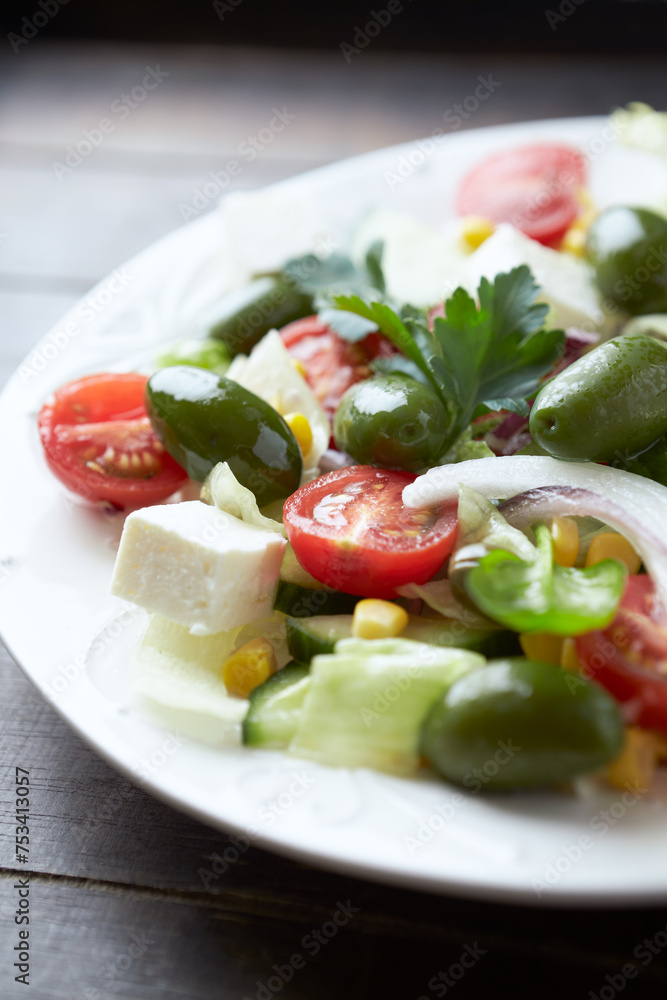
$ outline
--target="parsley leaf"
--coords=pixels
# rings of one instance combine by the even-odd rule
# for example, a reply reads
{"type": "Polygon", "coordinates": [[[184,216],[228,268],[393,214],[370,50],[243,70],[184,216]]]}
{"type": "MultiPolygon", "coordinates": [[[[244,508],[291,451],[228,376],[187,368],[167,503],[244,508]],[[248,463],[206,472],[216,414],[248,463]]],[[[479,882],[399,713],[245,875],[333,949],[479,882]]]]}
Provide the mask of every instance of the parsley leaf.
{"type": "MultiPolygon", "coordinates": [[[[479,304],[460,286],[445,303],[446,318],[436,317],[431,334],[426,311],[405,306],[400,315],[385,303],[371,300],[369,304],[358,294],[333,294],[332,302],[340,310],[355,314],[375,323],[381,332],[391,340],[429,383],[453,415],[444,450],[454,442],[475,417],[489,411],[502,409],[528,415],[528,401],[561,353],[565,338],[563,331],[543,329],[549,306],[536,302],[539,289],[529,268],[523,265],[506,274],[498,274],[492,283],[483,277],[478,290],[479,304]]],[[[380,370],[407,370],[401,362],[392,367],[383,363],[380,370]]]]}
{"type": "Polygon", "coordinates": [[[314,254],[309,254],[288,261],[283,269],[282,275],[289,284],[299,291],[316,297],[326,289],[337,288],[342,290],[366,288],[368,283],[350,259],[343,255],[333,253],[325,258],[320,258],[314,254]]]}
{"type": "Polygon", "coordinates": [[[288,284],[304,294],[313,296],[320,319],[334,330],[342,338],[351,343],[356,343],[378,329],[377,322],[354,312],[346,312],[328,307],[332,293],[353,294],[370,298],[385,297],[385,281],[382,269],[383,241],[376,241],[369,247],[362,265],[358,266],[347,256],[334,253],[324,259],[311,253],[288,261],[281,274],[288,284]]]}
{"type": "Polygon", "coordinates": [[[376,288],[384,295],[386,289],[384,276],[382,268],[382,261],[384,246],[383,240],[376,240],[369,248],[365,257],[365,267],[368,280],[372,287],[376,288]]]}
{"type": "MultiPolygon", "coordinates": [[[[405,356],[423,373],[430,383],[434,381],[429,369],[427,359],[420,348],[419,339],[419,331],[416,339],[397,313],[389,306],[380,302],[365,303],[358,295],[335,295],[331,296],[337,308],[346,312],[354,313],[375,323],[377,328],[402,351],[405,356]]],[[[431,339],[426,329],[427,336],[431,339]]]]}
{"type": "Polygon", "coordinates": [[[545,331],[543,325],[549,306],[535,301],[540,291],[528,267],[523,265],[506,274],[499,274],[493,284],[483,277],[478,290],[480,306],[460,287],[446,303],[446,318],[436,318],[434,325],[434,335],[438,342],[439,354],[437,373],[447,393],[459,409],[459,426],[461,431],[473,417],[489,410],[505,409],[528,415],[526,399],[537,387],[540,379],[552,366],[564,345],[564,332],[556,330],[545,331]]]}
{"type": "Polygon", "coordinates": [[[382,256],[384,245],[380,239],[368,248],[362,265],[357,265],[351,258],[339,253],[333,253],[326,257],[319,257],[311,252],[287,261],[282,271],[282,278],[296,290],[320,300],[322,304],[329,299],[332,292],[338,292],[348,294],[354,293],[370,298],[384,297],[385,289],[385,282],[382,270],[382,256]]]}

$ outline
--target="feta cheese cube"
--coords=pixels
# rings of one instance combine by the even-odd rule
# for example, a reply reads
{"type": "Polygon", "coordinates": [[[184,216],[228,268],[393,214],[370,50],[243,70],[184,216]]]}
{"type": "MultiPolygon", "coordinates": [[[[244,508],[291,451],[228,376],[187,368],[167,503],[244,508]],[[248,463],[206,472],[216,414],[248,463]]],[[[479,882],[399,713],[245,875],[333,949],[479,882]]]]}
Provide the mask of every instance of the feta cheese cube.
{"type": "Polygon", "coordinates": [[[112,594],[185,626],[195,635],[209,635],[228,630],[271,615],[282,558],[286,542],[279,533],[261,530],[200,501],[188,501],[145,508],[131,513],[126,520],[119,548],[111,586],[112,594]]]}
{"type": "Polygon", "coordinates": [[[550,304],[556,311],[556,325],[563,328],[573,326],[588,330],[604,330],[614,321],[605,315],[594,281],[592,268],[585,261],[542,245],[507,224],[500,224],[496,230],[468,259],[464,284],[474,296],[482,276],[492,281],[498,273],[507,272],[523,264],[528,265],[541,289],[539,300],[550,304]]]}

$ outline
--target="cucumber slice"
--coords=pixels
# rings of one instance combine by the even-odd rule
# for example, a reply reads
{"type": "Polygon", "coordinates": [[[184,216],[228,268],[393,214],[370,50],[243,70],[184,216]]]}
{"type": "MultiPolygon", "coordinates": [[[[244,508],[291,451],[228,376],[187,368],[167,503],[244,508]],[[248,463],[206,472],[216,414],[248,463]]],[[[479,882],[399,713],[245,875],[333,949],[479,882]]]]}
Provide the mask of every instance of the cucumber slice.
{"type": "Polygon", "coordinates": [[[419,742],[422,723],[436,701],[462,676],[485,665],[485,659],[476,653],[459,649],[438,647],[400,638],[388,640],[369,640],[349,639],[340,641],[335,654],[318,656],[312,661],[310,682],[294,737],[289,746],[290,752],[325,764],[342,767],[367,767],[402,775],[414,774],[420,764],[419,742]]]}
{"type": "MultiPolygon", "coordinates": [[[[410,616],[409,622],[399,639],[408,639],[441,647],[448,647],[474,650],[488,656],[509,655],[520,650],[517,636],[510,631],[497,629],[471,629],[456,621],[445,619],[432,619],[416,616],[410,616]]],[[[293,658],[304,663],[310,662],[315,655],[332,654],[338,641],[352,636],[352,615],[327,614],[306,618],[286,618],[286,629],[288,651],[293,658]]]]}
{"type": "Polygon", "coordinates": [[[282,559],[280,573],[280,579],[286,582],[296,584],[303,588],[315,590],[322,589],[323,585],[321,584],[305,570],[301,566],[298,561],[290,543],[288,542],[282,559]]]}
{"type": "Polygon", "coordinates": [[[308,618],[298,618],[288,617],[285,621],[288,650],[289,654],[300,662],[309,663],[315,655],[332,654],[336,644],[340,639],[352,637],[352,614],[341,614],[339,615],[319,615],[308,618]]]}
{"type": "Polygon", "coordinates": [[[274,605],[274,609],[288,615],[298,618],[320,615],[342,614],[351,612],[359,598],[324,586],[302,568],[296,558],[293,548],[288,543],[283,557],[274,605]]]}
{"type": "Polygon", "coordinates": [[[291,662],[252,691],[249,698],[249,708],[242,727],[243,743],[251,746],[275,749],[287,747],[295,732],[303,701],[310,682],[307,665],[291,662]]]}
{"type": "Polygon", "coordinates": [[[321,616],[338,615],[352,611],[360,598],[351,595],[321,587],[317,590],[308,588],[280,579],[278,583],[274,605],[274,609],[296,618],[308,618],[314,615],[321,616]]]}

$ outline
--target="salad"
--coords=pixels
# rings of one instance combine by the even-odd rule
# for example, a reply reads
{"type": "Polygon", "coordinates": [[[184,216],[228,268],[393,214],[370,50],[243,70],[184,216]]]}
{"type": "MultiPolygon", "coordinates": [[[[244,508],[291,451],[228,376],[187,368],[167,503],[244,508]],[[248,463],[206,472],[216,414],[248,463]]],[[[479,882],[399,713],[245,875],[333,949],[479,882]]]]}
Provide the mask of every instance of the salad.
{"type": "MultiPolygon", "coordinates": [[[[206,340],[177,343],[146,372],[92,374],[63,386],[41,407],[39,429],[47,463],[67,488],[97,505],[127,512],[111,592],[150,615],[136,655],[134,686],[143,703],[215,741],[286,752],[331,766],[368,767],[409,777],[424,769],[472,790],[503,791],[555,786],[587,774],[622,787],[647,789],[667,751],[667,549],[662,530],[667,506],[667,204],[613,204],[599,211],[591,201],[586,155],[562,144],[544,143],[504,151],[474,166],[460,186],[457,218],[446,232],[426,233],[427,254],[411,252],[412,221],[383,214],[362,220],[347,252],[315,252],[287,261],[279,271],[258,275],[212,324],[206,340]]],[[[640,105],[619,114],[625,139],[662,158],[666,118],[640,105]]]]}

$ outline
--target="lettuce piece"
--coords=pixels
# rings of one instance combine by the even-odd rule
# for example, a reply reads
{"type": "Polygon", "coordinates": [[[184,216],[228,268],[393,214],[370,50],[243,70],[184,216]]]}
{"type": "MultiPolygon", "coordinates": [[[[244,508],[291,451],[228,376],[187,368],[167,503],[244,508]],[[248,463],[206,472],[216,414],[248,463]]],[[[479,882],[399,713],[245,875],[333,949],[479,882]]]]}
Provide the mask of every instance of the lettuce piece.
{"type": "Polygon", "coordinates": [[[290,753],[336,767],[368,767],[401,775],[411,775],[418,769],[420,760],[419,742],[422,723],[435,702],[463,675],[485,666],[487,660],[479,654],[461,649],[440,647],[405,639],[366,640],[350,638],[338,641],[333,654],[315,656],[311,664],[310,682],[295,735],[289,747],[290,753]]]}
{"type": "Polygon", "coordinates": [[[465,575],[464,586],[467,593],[481,611],[499,623],[518,632],[544,632],[564,636],[572,636],[607,627],[614,618],[625,587],[627,572],[621,561],[611,559],[605,560],[587,569],[565,568],[554,564],[552,539],[547,525],[536,525],[537,550],[531,560],[522,559],[512,552],[496,549],[488,553],[465,575]]]}
{"type": "Polygon", "coordinates": [[[526,536],[520,530],[510,526],[504,517],[490,501],[469,487],[460,483],[458,509],[459,531],[456,544],[450,560],[449,575],[451,580],[457,582],[461,572],[467,572],[471,565],[476,564],[484,556],[493,550],[500,549],[507,551],[519,558],[530,561],[535,557],[535,548],[526,536]]]}
{"type": "Polygon", "coordinates": [[[470,628],[486,628],[494,630],[498,627],[485,616],[480,614],[477,610],[467,606],[460,602],[453,592],[450,580],[444,579],[430,581],[424,584],[411,583],[397,588],[398,595],[408,599],[420,599],[430,608],[447,619],[458,621],[470,628]]]}
{"type": "Polygon", "coordinates": [[[227,462],[220,462],[210,472],[201,489],[201,500],[245,522],[263,530],[280,533],[287,538],[286,530],[282,523],[264,515],[260,512],[255,495],[250,490],[239,483],[227,462]]]}
{"type": "Polygon", "coordinates": [[[227,372],[227,376],[268,402],[283,416],[289,413],[300,412],[307,418],[312,432],[312,446],[304,458],[303,482],[307,482],[318,474],[318,463],[329,443],[331,431],[328,419],[315,395],[296,368],[277,331],[269,331],[253,349],[249,356],[237,355],[227,372]]]}
{"type": "Polygon", "coordinates": [[[161,722],[192,738],[218,744],[240,744],[240,725],[247,712],[248,700],[229,697],[222,678],[221,667],[225,660],[243,644],[259,636],[267,637],[274,647],[279,667],[284,666],[289,660],[285,632],[285,616],[277,612],[273,616],[228,631],[206,636],[192,635],[186,627],[158,615],[152,615],[135,656],[132,685],[133,689],[161,722]]]}
{"type": "Polygon", "coordinates": [[[231,360],[228,350],[220,340],[208,339],[178,341],[157,359],[157,364],[159,368],[175,365],[189,365],[214,371],[218,374],[225,374],[229,367],[231,360]]]}
{"type": "Polygon", "coordinates": [[[483,439],[475,440],[472,436],[472,428],[468,427],[461,435],[444,455],[440,457],[437,463],[438,465],[453,464],[457,464],[464,461],[490,457],[494,457],[494,453],[489,447],[483,439]]]}
{"type": "Polygon", "coordinates": [[[647,104],[639,102],[633,102],[623,109],[618,109],[612,116],[612,125],[616,127],[620,135],[620,139],[624,145],[656,154],[667,158],[667,113],[656,111],[647,104]]]}

